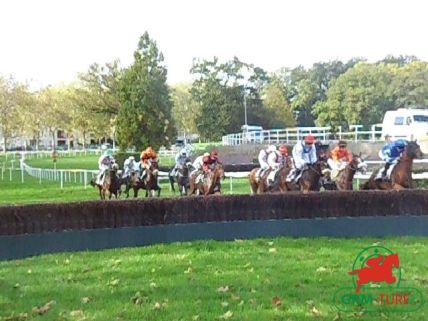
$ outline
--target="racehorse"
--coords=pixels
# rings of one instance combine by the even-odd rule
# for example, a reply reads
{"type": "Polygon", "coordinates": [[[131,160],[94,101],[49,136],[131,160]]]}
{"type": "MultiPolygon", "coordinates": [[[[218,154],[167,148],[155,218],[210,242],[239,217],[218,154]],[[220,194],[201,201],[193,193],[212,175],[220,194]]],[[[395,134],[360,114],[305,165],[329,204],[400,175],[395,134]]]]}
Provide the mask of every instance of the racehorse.
{"type": "Polygon", "coordinates": [[[102,184],[96,184],[96,178],[93,178],[90,183],[93,187],[97,186],[99,190],[100,199],[104,201],[108,195],[109,200],[114,195],[117,200],[118,196],[118,192],[120,194],[121,179],[117,175],[118,168],[118,164],[114,163],[109,169],[105,170],[104,175],[104,179],[102,184]]]}
{"type": "Polygon", "coordinates": [[[157,192],[157,196],[160,197],[161,189],[161,188],[158,183],[158,164],[156,160],[148,160],[149,164],[149,168],[147,169],[146,170],[146,175],[144,179],[143,180],[143,187],[146,191],[146,197],[155,197],[156,195],[156,190],[157,192]]]}
{"type": "Polygon", "coordinates": [[[125,192],[127,199],[129,196],[129,190],[132,188],[134,192],[134,198],[138,197],[138,189],[146,189],[146,197],[152,197],[156,196],[156,190],[158,198],[160,196],[161,188],[158,184],[157,178],[158,176],[158,166],[157,162],[153,160],[149,160],[149,169],[146,169],[146,173],[145,177],[142,181],[140,177],[140,172],[136,170],[132,170],[130,173],[130,177],[127,181],[125,192]]]}
{"type": "Polygon", "coordinates": [[[321,159],[313,164],[307,165],[302,169],[301,177],[299,179],[297,183],[291,182],[287,182],[286,179],[291,169],[291,168],[284,169],[284,170],[279,177],[279,190],[287,192],[288,191],[295,191],[299,190],[305,193],[312,191],[320,191],[321,184],[320,183],[320,179],[323,175],[322,172],[326,166],[325,160],[321,159]]]}
{"type": "Polygon", "coordinates": [[[413,183],[412,178],[412,174],[413,160],[416,158],[422,158],[423,154],[419,145],[414,141],[410,141],[406,146],[398,162],[392,170],[390,176],[389,180],[375,180],[376,174],[379,172],[375,170],[367,182],[361,186],[361,190],[381,189],[379,190],[392,190],[390,189],[399,190],[408,188],[412,188],[413,183]]]}
{"type": "Polygon", "coordinates": [[[341,170],[339,172],[334,180],[329,179],[325,179],[322,185],[327,190],[353,190],[353,179],[356,172],[359,171],[364,174],[367,169],[367,165],[362,158],[361,153],[358,155],[354,154],[351,162],[350,162],[341,170]]]}
{"type": "Polygon", "coordinates": [[[129,177],[125,180],[125,190],[124,192],[127,199],[129,196],[129,190],[132,188],[134,192],[134,197],[135,199],[138,195],[138,190],[143,188],[143,183],[140,179],[139,175],[139,171],[133,169],[130,173],[129,177]]]}
{"type": "Polygon", "coordinates": [[[170,170],[168,175],[172,191],[175,193],[175,191],[174,184],[177,183],[179,189],[180,195],[180,196],[187,195],[187,192],[190,186],[189,179],[189,174],[192,169],[193,171],[193,167],[192,164],[189,159],[181,166],[177,169],[176,174],[177,175],[171,176],[171,173],[173,169],[170,170]]]}
{"type": "Polygon", "coordinates": [[[275,175],[274,182],[270,185],[268,184],[267,179],[272,169],[266,170],[262,177],[257,177],[257,173],[261,168],[255,168],[251,170],[249,176],[250,188],[251,194],[259,194],[271,191],[275,191],[279,189],[279,181],[281,176],[283,176],[283,172],[290,168],[292,164],[292,158],[287,156],[287,163],[277,171],[275,175]]]}
{"type": "Polygon", "coordinates": [[[210,167],[206,173],[204,173],[203,179],[197,183],[195,181],[198,175],[194,174],[190,176],[189,183],[190,181],[190,186],[189,195],[193,195],[197,191],[198,195],[221,194],[221,179],[225,178],[224,170],[221,163],[216,163],[211,169],[210,167]]]}

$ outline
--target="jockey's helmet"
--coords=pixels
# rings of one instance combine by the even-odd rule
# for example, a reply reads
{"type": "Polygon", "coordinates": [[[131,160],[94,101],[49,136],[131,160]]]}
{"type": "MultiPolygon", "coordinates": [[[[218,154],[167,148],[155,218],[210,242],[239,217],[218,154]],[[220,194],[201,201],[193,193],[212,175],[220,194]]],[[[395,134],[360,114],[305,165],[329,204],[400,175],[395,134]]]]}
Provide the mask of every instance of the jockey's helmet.
{"type": "Polygon", "coordinates": [[[130,161],[134,161],[135,159],[135,157],[133,156],[129,156],[129,158],[128,158],[130,161]]]}
{"type": "Polygon", "coordinates": [[[271,152],[275,152],[277,149],[275,145],[270,145],[267,147],[267,151],[270,153],[271,152]]]}
{"type": "Polygon", "coordinates": [[[310,134],[308,135],[304,138],[304,142],[307,144],[314,144],[316,139],[315,138],[313,135],[310,134]]]}
{"type": "Polygon", "coordinates": [[[347,142],[343,140],[340,140],[338,144],[339,148],[340,147],[346,148],[347,146],[347,142]]]}
{"type": "Polygon", "coordinates": [[[407,144],[407,141],[403,139],[399,139],[395,141],[395,145],[400,148],[404,148],[407,144]]]}
{"type": "Polygon", "coordinates": [[[286,146],[283,144],[282,143],[279,147],[279,149],[278,149],[281,154],[286,156],[287,154],[288,156],[288,151],[286,146]]]}
{"type": "Polygon", "coordinates": [[[208,162],[210,158],[210,153],[207,152],[203,154],[203,159],[202,157],[203,162],[208,162]]]}

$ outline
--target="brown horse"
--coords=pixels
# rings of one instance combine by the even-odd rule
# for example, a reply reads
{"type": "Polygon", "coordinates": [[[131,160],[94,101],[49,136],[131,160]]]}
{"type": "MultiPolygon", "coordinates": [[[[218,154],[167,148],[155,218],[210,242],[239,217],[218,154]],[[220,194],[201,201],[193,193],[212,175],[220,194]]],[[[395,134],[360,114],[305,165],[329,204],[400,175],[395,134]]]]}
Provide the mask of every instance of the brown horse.
{"type": "Polygon", "coordinates": [[[187,195],[188,190],[190,186],[189,179],[189,174],[193,168],[191,161],[189,159],[181,166],[177,169],[176,174],[177,175],[171,176],[171,173],[173,169],[170,170],[168,174],[169,179],[171,188],[175,195],[175,188],[174,186],[176,182],[179,188],[180,196],[187,195]]]}
{"type": "Polygon", "coordinates": [[[138,193],[139,189],[146,189],[146,197],[155,197],[157,192],[157,196],[160,197],[161,188],[158,184],[158,164],[155,160],[149,161],[149,168],[146,170],[146,174],[143,180],[141,180],[139,171],[131,171],[129,180],[126,185],[125,193],[127,198],[129,197],[129,190],[132,188],[134,192],[134,198],[138,197],[138,193]]]}
{"type": "Polygon", "coordinates": [[[203,178],[201,182],[196,183],[195,181],[197,177],[196,173],[192,174],[189,181],[190,183],[189,195],[193,195],[196,191],[198,195],[221,194],[221,179],[225,178],[224,170],[221,163],[217,163],[205,173],[203,178]]]}
{"type": "Polygon", "coordinates": [[[129,193],[130,189],[133,189],[134,193],[134,197],[135,199],[138,195],[138,191],[139,189],[143,189],[143,183],[140,179],[139,175],[139,171],[135,170],[130,171],[130,175],[125,182],[125,190],[124,192],[127,198],[129,197],[129,193]]]}
{"type": "Polygon", "coordinates": [[[249,175],[250,189],[251,194],[260,194],[268,192],[281,190],[280,188],[281,184],[279,182],[284,175],[284,173],[287,169],[291,168],[292,162],[292,158],[287,156],[287,163],[276,172],[273,184],[271,185],[268,184],[267,179],[272,170],[270,169],[265,172],[262,177],[257,177],[257,173],[261,168],[255,168],[251,170],[249,175]]]}
{"type": "Polygon", "coordinates": [[[358,155],[353,155],[352,161],[347,164],[338,174],[336,179],[333,181],[328,178],[322,184],[325,190],[353,190],[353,179],[356,172],[359,171],[364,174],[367,169],[367,165],[361,157],[361,153],[358,155]]]}
{"type": "Polygon", "coordinates": [[[106,170],[104,174],[104,179],[102,184],[97,184],[95,178],[92,179],[90,183],[93,187],[97,186],[99,190],[100,200],[105,200],[107,196],[110,200],[114,194],[116,199],[118,198],[118,194],[120,194],[120,185],[121,187],[120,179],[117,174],[118,166],[115,162],[111,167],[111,168],[106,170]]]}
{"type": "Polygon", "coordinates": [[[402,155],[393,169],[390,175],[390,179],[386,180],[375,180],[376,174],[379,172],[375,170],[367,182],[361,186],[361,190],[381,189],[379,190],[389,190],[393,189],[398,190],[412,188],[413,183],[412,178],[412,174],[413,160],[416,158],[422,158],[423,154],[419,145],[413,141],[408,143],[404,150],[402,155]]]}
{"type": "Polygon", "coordinates": [[[315,164],[308,165],[304,168],[300,178],[297,184],[293,182],[287,182],[286,179],[291,169],[291,168],[284,169],[279,178],[279,190],[284,192],[291,191],[301,191],[304,193],[311,191],[320,191],[321,183],[320,185],[320,180],[322,176],[322,171],[326,168],[326,164],[324,160],[318,160],[315,164]]]}

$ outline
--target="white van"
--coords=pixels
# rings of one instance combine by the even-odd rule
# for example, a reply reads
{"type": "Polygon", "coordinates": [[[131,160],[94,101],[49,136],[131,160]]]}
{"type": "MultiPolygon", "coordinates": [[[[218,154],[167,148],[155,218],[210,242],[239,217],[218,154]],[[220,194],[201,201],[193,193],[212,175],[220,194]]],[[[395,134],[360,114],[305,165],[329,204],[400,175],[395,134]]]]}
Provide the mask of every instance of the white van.
{"type": "Polygon", "coordinates": [[[428,109],[409,109],[402,108],[395,110],[386,112],[383,120],[382,129],[382,138],[386,138],[388,134],[392,141],[401,138],[409,140],[426,140],[428,136],[428,109]]]}

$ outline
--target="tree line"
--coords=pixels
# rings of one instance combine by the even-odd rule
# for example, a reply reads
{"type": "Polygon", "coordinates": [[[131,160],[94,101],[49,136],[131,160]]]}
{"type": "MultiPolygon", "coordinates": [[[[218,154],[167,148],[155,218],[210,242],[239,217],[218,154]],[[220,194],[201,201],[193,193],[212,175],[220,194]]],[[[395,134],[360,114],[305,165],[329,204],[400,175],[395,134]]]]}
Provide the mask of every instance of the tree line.
{"type": "Polygon", "coordinates": [[[70,134],[78,135],[84,143],[91,134],[97,137],[115,137],[121,149],[134,148],[139,150],[151,144],[155,148],[172,144],[178,132],[195,133],[205,140],[218,141],[225,134],[240,131],[243,124],[260,125],[266,128],[281,128],[299,126],[341,126],[345,128],[353,124],[372,124],[381,122],[385,111],[402,107],[425,107],[428,103],[428,63],[411,56],[388,56],[377,63],[369,63],[360,57],[344,62],[338,60],[316,63],[310,68],[283,68],[273,73],[269,73],[261,68],[234,58],[223,63],[218,59],[194,59],[190,72],[194,79],[191,84],[167,85],[167,70],[162,53],[146,31],[140,38],[134,54],[134,61],[129,67],[122,67],[118,60],[104,64],[93,63],[86,72],[78,74],[78,81],[60,86],[42,88],[35,92],[12,78],[0,77],[0,130],[3,136],[5,147],[10,137],[19,136],[34,137],[36,141],[47,130],[53,137],[59,128],[70,134]]]}

